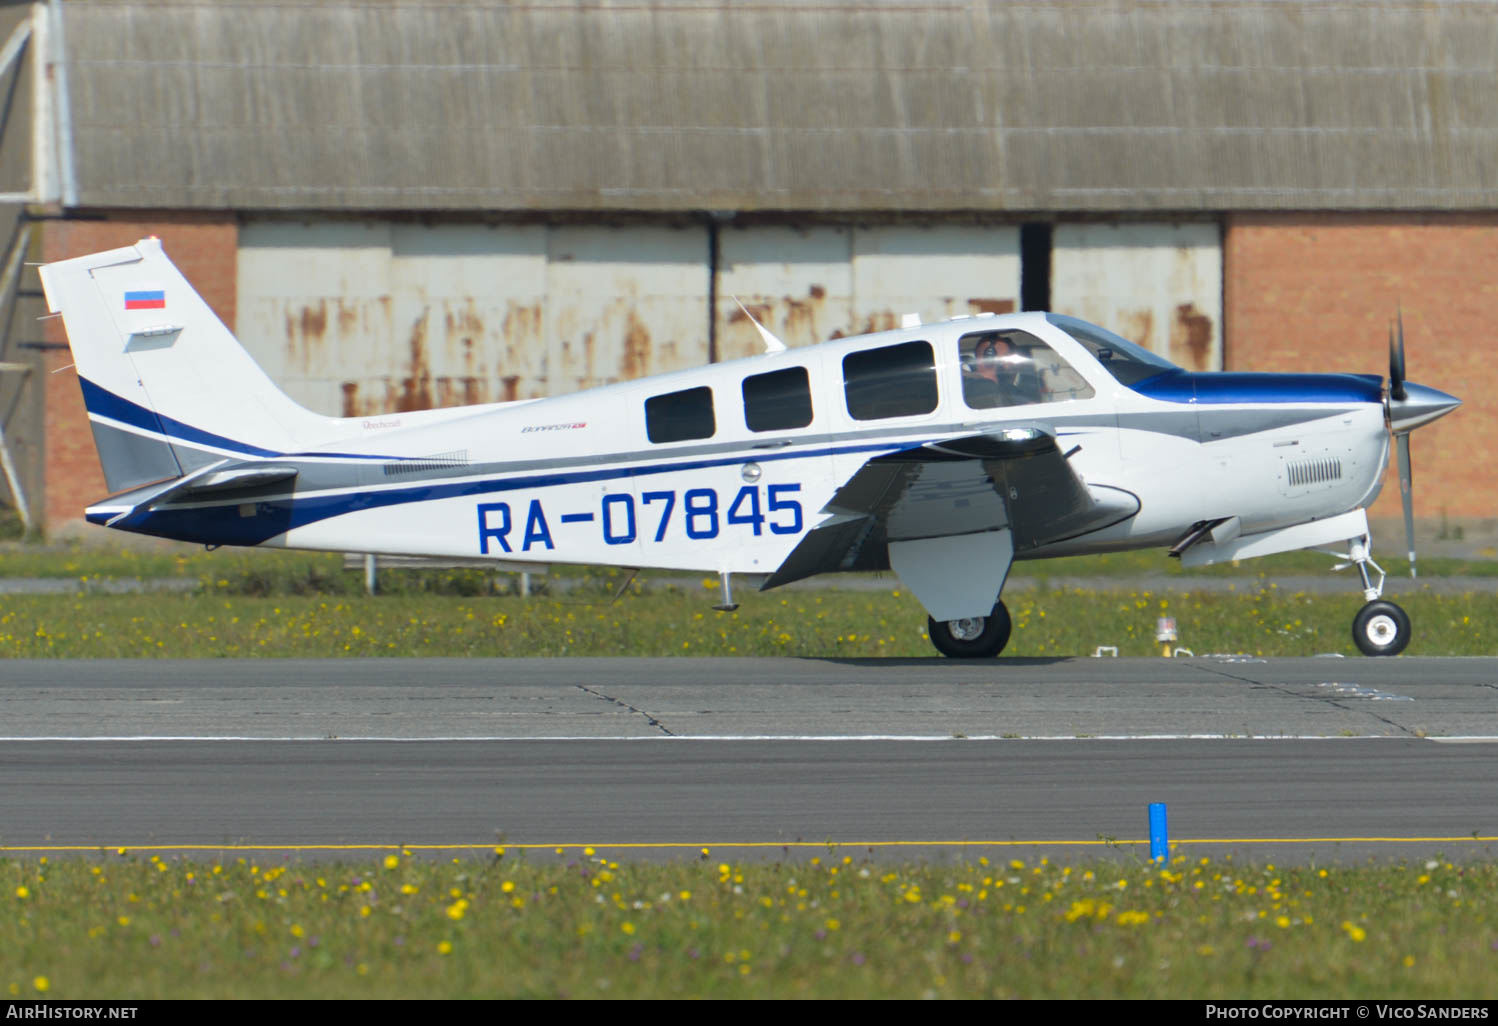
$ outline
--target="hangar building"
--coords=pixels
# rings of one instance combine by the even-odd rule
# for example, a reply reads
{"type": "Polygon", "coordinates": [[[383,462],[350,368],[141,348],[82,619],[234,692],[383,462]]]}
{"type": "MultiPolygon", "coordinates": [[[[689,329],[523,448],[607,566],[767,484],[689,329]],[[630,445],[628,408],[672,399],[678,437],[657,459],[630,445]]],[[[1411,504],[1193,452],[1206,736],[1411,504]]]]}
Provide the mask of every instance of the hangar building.
{"type": "MultiPolygon", "coordinates": [[[[1403,309],[1410,377],[1464,397],[1465,409],[1416,436],[1417,510],[1427,530],[1482,527],[1498,500],[1498,362],[1488,355],[1498,299],[1498,4],[1489,0],[924,0],[852,6],[843,0],[528,0],[524,3],[395,0],[313,3],[52,0],[0,7],[0,199],[9,205],[0,401],[7,480],[30,519],[54,534],[79,528],[83,506],[106,492],[58,322],[43,322],[32,261],[60,259],[154,235],[276,381],[313,410],[354,415],[551,394],[758,351],[738,301],[793,345],[895,324],[908,311],[930,320],[963,313],[1048,308],[1098,321],[1193,369],[1387,371],[1387,324],[1403,309]]],[[[1397,484],[1374,507],[1375,519],[1400,516],[1397,484]]]]}

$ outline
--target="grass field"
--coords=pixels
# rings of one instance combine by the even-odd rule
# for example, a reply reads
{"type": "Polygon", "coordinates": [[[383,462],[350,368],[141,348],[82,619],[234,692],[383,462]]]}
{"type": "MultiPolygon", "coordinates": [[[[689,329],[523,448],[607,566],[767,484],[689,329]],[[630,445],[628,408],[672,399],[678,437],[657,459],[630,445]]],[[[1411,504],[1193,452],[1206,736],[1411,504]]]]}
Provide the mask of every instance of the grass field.
{"type": "MultiPolygon", "coordinates": [[[[714,613],[717,580],[655,574],[632,580],[624,570],[561,568],[535,582],[539,593],[525,600],[513,594],[515,578],[474,570],[382,570],[379,597],[364,595],[362,574],[337,555],[286,552],[56,548],[12,544],[0,552],[0,577],[72,579],[81,590],[74,594],[12,594],[0,599],[0,657],[444,656],[665,655],[932,656],[921,608],[892,575],[856,590],[736,591],[742,608],[731,614],[714,613]],[[112,594],[107,586],[118,580],[156,581],[178,579],[186,591],[112,594]]],[[[1017,563],[1013,588],[1005,594],[1016,626],[1007,657],[1089,656],[1100,646],[1116,646],[1122,656],[1159,654],[1154,635],[1157,616],[1175,617],[1181,646],[1195,652],[1290,656],[1354,652],[1350,622],[1362,599],[1349,576],[1344,590],[1310,595],[1279,587],[1278,577],[1326,573],[1330,558],[1305,552],[1188,573],[1156,552],[1017,563]],[[1232,592],[1180,592],[1181,587],[1233,574],[1232,592]],[[1083,590],[1065,582],[1086,575],[1101,585],[1083,590]],[[1137,583],[1147,573],[1155,588],[1137,583]]],[[[1409,654],[1480,655],[1498,651],[1498,596],[1417,594],[1401,598],[1416,626],[1409,654]]],[[[1427,580],[1444,572],[1478,577],[1498,573],[1498,561],[1425,561],[1427,580]]]]}
{"type": "MultiPolygon", "coordinates": [[[[314,590],[323,593],[353,593],[362,589],[362,575],[344,569],[344,557],[337,554],[230,548],[208,551],[196,546],[162,544],[138,546],[64,544],[50,545],[10,542],[0,544],[0,577],[89,578],[185,578],[211,585],[224,580],[231,589],[314,590]]],[[[1270,580],[1287,574],[1324,574],[1335,560],[1319,552],[1299,551],[1236,563],[1187,570],[1160,549],[1134,552],[1017,562],[1013,570],[1014,579],[1048,579],[1062,577],[1137,577],[1157,574],[1182,579],[1240,576],[1270,580]]],[[[479,571],[430,573],[401,571],[382,574],[382,589],[430,591],[453,587],[489,591],[489,576],[479,571]]],[[[1422,575],[1432,577],[1498,577],[1498,551],[1485,558],[1423,557],[1419,564],[1422,575]]],[[[1408,562],[1387,552],[1376,557],[1392,577],[1407,574],[1408,562]]],[[[571,576],[599,576],[599,570],[557,567],[555,573],[571,576]]]]}
{"type": "MultiPolygon", "coordinates": [[[[525,598],[416,593],[377,596],[298,594],[263,597],[207,588],[194,594],[108,595],[11,595],[0,599],[0,658],[456,656],[668,656],[937,657],[925,638],[926,618],[918,603],[894,581],[882,590],[743,594],[741,609],[724,615],[709,608],[717,593],[708,587],[624,593],[616,602],[601,593],[525,598]]],[[[1120,584],[1119,590],[1041,589],[1008,596],[1015,629],[1006,657],[1090,656],[1100,645],[1117,647],[1120,656],[1157,655],[1156,617],[1175,616],[1180,644],[1197,654],[1242,653],[1267,656],[1303,656],[1332,652],[1355,655],[1349,628],[1361,596],[1290,594],[1271,584],[1242,593],[1155,593],[1120,584]]],[[[1498,651],[1498,595],[1421,595],[1401,599],[1416,624],[1410,655],[1484,655],[1498,651]]]]}
{"type": "Polygon", "coordinates": [[[736,865],[711,856],[678,865],[628,864],[577,849],[525,859],[423,860],[396,853],[359,865],[169,859],[110,852],[93,859],[0,862],[0,986],[20,998],[301,997],[1021,997],[1142,998],[1491,997],[1498,958],[1498,868],[1432,859],[1385,867],[1281,867],[1175,856],[1168,865],[977,860],[954,866],[889,866],[831,849],[807,861],[736,865]]]}

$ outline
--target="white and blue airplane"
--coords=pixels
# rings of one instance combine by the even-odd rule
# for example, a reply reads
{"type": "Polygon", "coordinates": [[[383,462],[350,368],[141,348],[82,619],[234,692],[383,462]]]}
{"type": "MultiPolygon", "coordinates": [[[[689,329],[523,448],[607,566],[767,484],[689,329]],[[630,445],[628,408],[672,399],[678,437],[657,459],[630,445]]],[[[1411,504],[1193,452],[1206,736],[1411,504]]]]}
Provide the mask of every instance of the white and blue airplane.
{"type": "Polygon", "coordinates": [[[1310,547],[1343,546],[1366,594],[1352,631],[1362,652],[1393,656],[1409,643],[1408,615],[1381,597],[1385,575],[1371,557],[1366,509],[1378,494],[1393,438],[1397,439],[1406,528],[1412,529],[1408,432],[1459,407],[1457,398],[1404,380],[1403,333],[1390,337],[1390,378],[1355,374],[1192,373],[1102,328],[1072,317],[1037,312],[959,318],[788,349],[763,328],[764,355],[541,399],[360,418],[325,417],[298,405],[273,384],[151,238],[128,247],[48,264],[40,272],[50,311],[62,314],[110,495],[87,508],[87,520],[113,528],[197,543],[487,559],[511,568],[551,562],[704,571],[721,575],[723,608],[732,608],[732,575],[760,576],[766,589],[821,573],[892,569],[928,611],[930,640],[948,657],[992,657],[1004,649],[1012,625],[1000,597],[1013,560],[1158,547],[1192,567],[1310,547]]]}

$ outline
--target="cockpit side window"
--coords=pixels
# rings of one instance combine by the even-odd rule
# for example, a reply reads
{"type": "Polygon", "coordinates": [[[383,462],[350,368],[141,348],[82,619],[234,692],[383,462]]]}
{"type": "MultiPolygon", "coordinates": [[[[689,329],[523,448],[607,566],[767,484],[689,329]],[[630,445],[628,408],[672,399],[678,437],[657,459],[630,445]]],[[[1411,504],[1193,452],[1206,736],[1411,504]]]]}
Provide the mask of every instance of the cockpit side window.
{"type": "Polygon", "coordinates": [[[1012,329],[967,333],[958,340],[958,353],[962,371],[964,401],[970,409],[985,409],[1090,398],[1095,394],[1091,386],[1046,343],[1025,331],[1012,329]]]}
{"type": "Polygon", "coordinates": [[[848,354],[843,361],[843,368],[846,404],[850,416],[857,420],[869,420],[929,414],[938,407],[938,390],[933,348],[927,341],[913,341],[848,354]]]}
{"type": "Polygon", "coordinates": [[[1056,314],[1047,314],[1048,321],[1066,332],[1089,351],[1108,372],[1123,385],[1128,386],[1165,372],[1180,369],[1170,361],[1110,331],[1078,318],[1056,314]]]}

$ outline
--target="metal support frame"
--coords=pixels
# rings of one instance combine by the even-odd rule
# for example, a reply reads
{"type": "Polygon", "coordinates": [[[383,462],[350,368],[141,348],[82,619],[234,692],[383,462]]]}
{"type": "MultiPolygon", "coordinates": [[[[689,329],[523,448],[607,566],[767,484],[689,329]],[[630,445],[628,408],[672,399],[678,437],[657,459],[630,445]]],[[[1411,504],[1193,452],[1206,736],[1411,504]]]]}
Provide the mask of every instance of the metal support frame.
{"type": "Polygon", "coordinates": [[[60,0],[39,0],[31,4],[30,16],[19,22],[0,47],[0,78],[7,74],[30,54],[32,82],[31,135],[31,181],[29,189],[0,191],[0,204],[58,204],[68,208],[77,204],[77,188],[63,31],[64,16],[60,0]]]}
{"type": "MultiPolygon", "coordinates": [[[[1357,538],[1349,539],[1346,560],[1333,566],[1333,572],[1356,566],[1361,578],[1365,601],[1371,602],[1381,598],[1387,574],[1371,557],[1371,538],[1367,535],[1357,538]],[[1377,575],[1376,584],[1369,572],[1370,566],[1377,575]]],[[[1341,559],[1343,554],[1324,550],[1320,550],[1341,559]]]]}
{"type": "MultiPolygon", "coordinates": [[[[0,354],[8,354],[11,347],[16,310],[19,303],[19,280],[25,256],[31,242],[31,226],[23,217],[18,223],[4,267],[0,274],[0,354]]],[[[33,524],[21,479],[4,429],[15,407],[15,402],[0,418],[0,467],[10,491],[24,530],[29,533],[33,524]]],[[[18,374],[23,377],[17,392],[26,385],[33,366],[27,363],[0,361],[0,374],[18,374]]]]}
{"type": "MultiPolygon", "coordinates": [[[[0,45],[0,80],[15,81],[18,75],[31,74],[30,163],[29,188],[0,191],[0,204],[76,206],[77,193],[63,35],[63,8],[60,0],[36,0],[0,45]]],[[[33,236],[23,209],[0,273],[0,373],[22,376],[8,407],[0,412],[0,469],[26,531],[33,529],[33,519],[5,428],[33,377],[33,364],[7,359],[16,341],[14,323],[19,302],[19,278],[33,236]]],[[[0,130],[14,132],[19,129],[0,122],[0,130]]]]}

